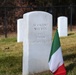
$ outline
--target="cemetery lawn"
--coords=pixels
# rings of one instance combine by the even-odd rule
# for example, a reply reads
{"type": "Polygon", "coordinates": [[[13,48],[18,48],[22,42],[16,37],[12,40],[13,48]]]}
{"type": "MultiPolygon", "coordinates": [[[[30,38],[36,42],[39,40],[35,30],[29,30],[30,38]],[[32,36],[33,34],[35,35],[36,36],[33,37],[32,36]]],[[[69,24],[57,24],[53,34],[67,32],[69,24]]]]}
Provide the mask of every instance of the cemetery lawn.
{"type": "MultiPolygon", "coordinates": [[[[16,36],[14,37],[8,37],[7,39],[0,37],[0,75],[22,75],[22,51],[23,51],[22,47],[22,43],[17,43],[16,40],[16,36]]],[[[63,54],[64,62],[67,72],[67,75],[76,75],[76,32],[72,31],[73,32],[69,32],[68,37],[62,37],[60,38],[62,50],[63,54]]],[[[45,72],[34,74],[32,75],[52,75],[49,71],[45,71],[45,72]]]]}

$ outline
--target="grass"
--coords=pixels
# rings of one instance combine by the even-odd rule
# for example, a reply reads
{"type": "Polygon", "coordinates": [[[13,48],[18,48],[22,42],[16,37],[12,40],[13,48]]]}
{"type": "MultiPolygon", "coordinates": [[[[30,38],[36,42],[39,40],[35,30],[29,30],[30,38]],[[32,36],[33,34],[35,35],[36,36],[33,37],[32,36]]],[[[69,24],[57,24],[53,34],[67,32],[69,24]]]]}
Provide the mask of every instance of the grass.
{"type": "Polygon", "coordinates": [[[8,38],[6,39],[0,39],[0,75],[22,75],[22,44],[21,43],[17,43],[16,40],[16,38],[8,38]]]}
{"type": "MultiPolygon", "coordinates": [[[[10,37],[6,39],[4,38],[0,38],[0,75],[22,75],[22,49],[23,51],[22,47],[22,43],[17,43],[16,41],[16,37],[10,37]]],[[[64,61],[65,66],[67,71],[67,75],[76,75],[76,32],[75,31],[73,32],[69,32],[68,37],[62,37],[60,38],[62,49],[64,61]]],[[[34,74],[35,75],[52,75],[49,71],[45,71],[45,72],[34,74]]]]}

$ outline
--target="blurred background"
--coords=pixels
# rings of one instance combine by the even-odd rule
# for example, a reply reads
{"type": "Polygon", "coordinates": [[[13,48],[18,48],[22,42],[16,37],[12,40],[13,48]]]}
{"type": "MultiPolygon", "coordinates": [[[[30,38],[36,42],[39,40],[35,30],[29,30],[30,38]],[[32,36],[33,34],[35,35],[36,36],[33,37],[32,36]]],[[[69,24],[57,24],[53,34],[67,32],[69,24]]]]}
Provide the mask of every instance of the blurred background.
{"type": "Polygon", "coordinates": [[[53,15],[53,27],[54,29],[57,25],[57,18],[60,16],[64,16],[68,17],[68,26],[70,31],[72,31],[74,29],[75,31],[76,27],[76,9],[75,11],[76,7],[76,0],[0,0],[0,35],[2,35],[6,38],[10,36],[8,34],[12,33],[16,34],[17,32],[17,19],[22,18],[24,13],[31,11],[45,11],[53,15]]]}

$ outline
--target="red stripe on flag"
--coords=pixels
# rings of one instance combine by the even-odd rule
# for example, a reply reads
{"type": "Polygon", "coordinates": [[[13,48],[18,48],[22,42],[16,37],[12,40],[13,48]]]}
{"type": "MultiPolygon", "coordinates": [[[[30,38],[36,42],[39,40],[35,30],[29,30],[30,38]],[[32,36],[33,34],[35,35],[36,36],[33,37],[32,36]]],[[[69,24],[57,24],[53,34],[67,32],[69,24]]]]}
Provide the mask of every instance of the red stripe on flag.
{"type": "Polygon", "coordinates": [[[66,75],[66,71],[63,63],[54,73],[54,75],[66,75]]]}

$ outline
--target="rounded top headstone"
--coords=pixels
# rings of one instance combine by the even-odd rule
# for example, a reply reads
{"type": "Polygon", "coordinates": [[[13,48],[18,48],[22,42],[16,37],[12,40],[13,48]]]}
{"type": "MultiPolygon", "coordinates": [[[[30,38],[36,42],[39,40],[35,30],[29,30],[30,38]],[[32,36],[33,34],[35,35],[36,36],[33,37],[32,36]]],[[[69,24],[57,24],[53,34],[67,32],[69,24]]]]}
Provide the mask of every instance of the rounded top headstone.
{"type": "Polygon", "coordinates": [[[24,48],[23,47],[24,51],[23,49],[24,53],[23,58],[24,63],[23,61],[23,75],[28,75],[25,73],[32,73],[30,74],[35,73],[37,73],[42,72],[46,70],[48,70],[49,66],[48,68],[48,61],[50,50],[52,39],[52,15],[49,13],[42,11],[33,11],[31,12],[25,13],[23,16],[25,26],[24,29],[24,40],[23,44],[24,48]]]}
{"type": "Polygon", "coordinates": [[[57,20],[58,26],[59,37],[67,36],[68,32],[68,18],[65,16],[60,16],[60,18],[59,16],[57,20]]]}
{"type": "Polygon", "coordinates": [[[17,18],[17,42],[23,42],[23,33],[24,23],[23,25],[24,21],[23,23],[23,18],[19,18],[18,20],[17,18]]]}

